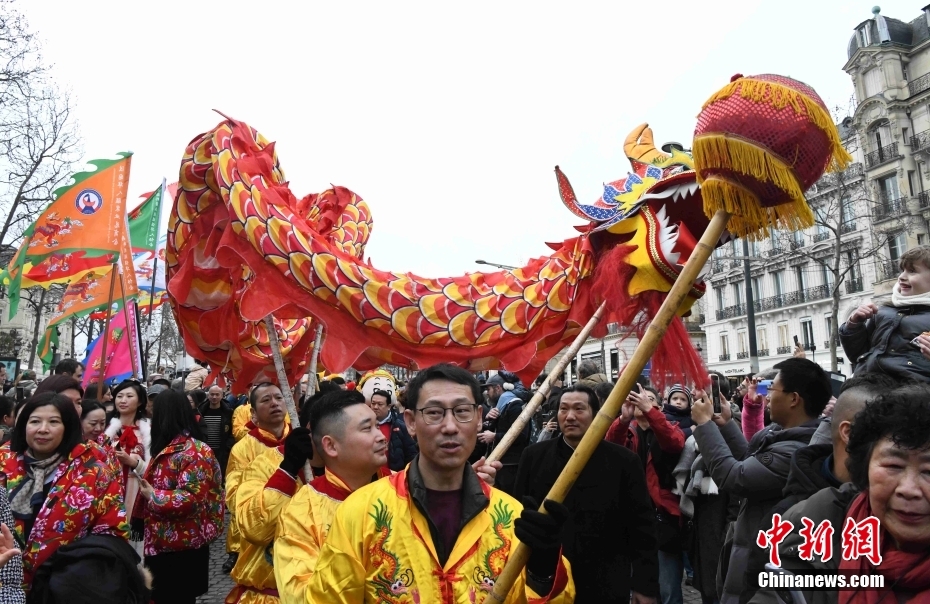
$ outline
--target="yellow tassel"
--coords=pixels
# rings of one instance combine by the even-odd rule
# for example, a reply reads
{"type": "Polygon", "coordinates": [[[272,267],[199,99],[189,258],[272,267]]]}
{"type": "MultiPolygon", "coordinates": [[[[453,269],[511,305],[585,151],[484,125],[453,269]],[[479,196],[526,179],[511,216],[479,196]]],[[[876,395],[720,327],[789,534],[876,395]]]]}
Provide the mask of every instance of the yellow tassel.
{"type": "Polygon", "coordinates": [[[695,138],[693,142],[693,155],[698,176],[698,182],[702,182],[702,173],[708,169],[730,169],[737,173],[751,176],[763,182],[772,183],[786,193],[786,201],[804,201],[804,196],[793,169],[770,152],[748,140],[737,136],[720,134],[705,134],[695,138]]]}
{"type": "Polygon", "coordinates": [[[811,122],[827,136],[831,147],[831,159],[828,165],[828,171],[842,171],[854,160],[842,145],[837,129],[829,113],[818,103],[803,93],[778,83],[747,78],[741,78],[730,83],[719,90],[704,103],[702,109],[706,109],[711,104],[728,98],[738,91],[741,97],[756,103],[766,103],[779,110],[789,106],[793,109],[796,115],[806,115],[811,122]]]}
{"type": "Polygon", "coordinates": [[[773,207],[766,208],[759,205],[758,199],[752,192],[735,182],[716,176],[711,176],[704,181],[701,188],[705,215],[712,217],[718,210],[722,209],[733,215],[726,228],[735,235],[753,240],[762,240],[768,237],[768,228],[794,231],[813,226],[814,216],[806,201],[793,201],[773,207]]]}

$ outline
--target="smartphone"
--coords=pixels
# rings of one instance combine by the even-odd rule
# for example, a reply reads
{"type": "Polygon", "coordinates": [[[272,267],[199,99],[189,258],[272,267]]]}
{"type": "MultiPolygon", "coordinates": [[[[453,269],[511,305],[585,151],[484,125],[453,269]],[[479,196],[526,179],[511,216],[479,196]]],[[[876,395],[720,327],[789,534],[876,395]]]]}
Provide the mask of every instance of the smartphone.
{"type": "Polygon", "coordinates": [[[137,478],[140,480],[143,480],[143,474],[139,472],[137,468],[132,468],[131,471],[135,476],[137,478]]]}
{"type": "Polygon", "coordinates": [[[719,414],[721,412],[720,391],[719,383],[718,381],[719,377],[714,374],[710,374],[711,383],[713,411],[715,414],[719,414]]]}
{"type": "Polygon", "coordinates": [[[795,346],[800,346],[800,344],[799,339],[797,335],[794,335],[793,339],[794,339],[795,346]]]}
{"type": "Polygon", "coordinates": [[[15,392],[16,400],[21,402],[22,401],[26,400],[25,392],[25,388],[20,386],[16,387],[15,392]]]}
{"type": "Polygon", "coordinates": [[[770,387],[773,383],[773,380],[762,380],[756,384],[756,394],[763,396],[767,396],[770,387]]]}

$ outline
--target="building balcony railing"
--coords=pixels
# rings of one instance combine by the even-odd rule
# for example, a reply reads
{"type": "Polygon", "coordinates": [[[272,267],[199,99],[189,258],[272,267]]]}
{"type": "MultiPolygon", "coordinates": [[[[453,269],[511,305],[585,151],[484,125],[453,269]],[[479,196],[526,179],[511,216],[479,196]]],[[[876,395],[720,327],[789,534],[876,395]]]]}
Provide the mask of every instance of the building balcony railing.
{"type": "Polygon", "coordinates": [[[930,88],[930,73],[921,76],[911,81],[909,81],[908,86],[910,96],[914,96],[930,88]]]}
{"type": "Polygon", "coordinates": [[[737,353],[737,359],[744,359],[749,358],[749,352],[747,351],[742,351],[737,353]]]}
{"type": "Polygon", "coordinates": [[[757,353],[759,357],[769,356],[769,351],[766,347],[766,349],[759,349],[758,348],[757,353]]]}
{"type": "Polygon", "coordinates": [[[805,246],[805,240],[803,235],[797,234],[789,243],[789,245],[792,250],[796,250],[805,246]]]}
{"type": "MultiPolygon", "coordinates": [[[[826,299],[831,297],[831,285],[819,285],[802,290],[754,300],[754,312],[761,312],[814,301],[826,299]]],[[[716,311],[716,320],[731,319],[746,314],[746,304],[733,305],[716,311]]]]}
{"type": "Polygon", "coordinates": [[[849,294],[855,293],[863,291],[863,282],[861,277],[852,279],[847,278],[845,282],[846,288],[846,293],[849,294]]]}
{"type": "MultiPolygon", "coordinates": [[[[825,340],[824,343],[824,350],[828,350],[830,347],[830,340],[825,340]]],[[[838,349],[841,349],[841,343],[839,339],[836,340],[836,345],[838,349]]]]}
{"type": "Polygon", "coordinates": [[[900,198],[880,201],[874,205],[873,213],[874,219],[877,222],[889,219],[906,214],[907,210],[907,200],[904,196],[900,198]]]}
{"type": "Polygon", "coordinates": [[[930,147],[930,130],[925,130],[925,131],[912,135],[909,141],[912,147],[912,152],[916,152],[923,149],[930,147]]]}
{"type": "Polygon", "coordinates": [[[811,342],[810,342],[802,344],[803,350],[809,352],[813,350],[815,345],[811,342]]]}
{"type": "Polygon", "coordinates": [[[882,280],[896,279],[901,273],[899,260],[883,260],[879,262],[878,271],[882,280]]]}
{"type": "Polygon", "coordinates": [[[831,234],[830,231],[817,232],[819,233],[814,234],[812,238],[814,243],[817,243],[825,241],[829,239],[831,234]]]}
{"type": "Polygon", "coordinates": [[[809,192],[812,193],[819,193],[838,185],[842,183],[847,183],[857,177],[862,176],[864,172],[862,162],[851,163],[848,168],[840,173],[829,173],[822,176],[815,184],[809,192]]]}
{"type": "Polygon", "coordinates": [[[764,254],[767,257],[773,257],[779,255],[783,253],[783,249],[776,247],[765,251],[764,254]]]}
{"type": "Polygon", "coordinates": [[[923,191],[918,194],[918,207],[921,209],[925,209],[930,208],[930,191],[923,191]]]}
{"type": "Polygon", "coordinates": [[[777,354],[790,354],[792,351],[792,347],[790,346],[779,346],[777,349],[777,354]]]}
{"type": "Polygon", "coordinates": [[[856,222],[852,221],[848,221],[841,224],[840,229],[841,234],[847,234],[856,231],[857,227],[856,222]]]}
{"type": "Polygon", "coordinates": [[[900,157],[898,153],[898,147],[897,143],[892,143],[865,155],[866,166],[870,169],[900,157]]]}
{"type": "Polygon", "coordinates": [[[729,361],[730,359],[730,355],[728,354],[720,354],[719,356],[719,360],[722,361],[729,361]]]}
{"type": "Polygon", "coordinates": [[[746,314],[746,308],[744,304],[737,304],[737,305],[724,308],[716,311],[716,316],[717,320],[729,319],[746,314]]]}

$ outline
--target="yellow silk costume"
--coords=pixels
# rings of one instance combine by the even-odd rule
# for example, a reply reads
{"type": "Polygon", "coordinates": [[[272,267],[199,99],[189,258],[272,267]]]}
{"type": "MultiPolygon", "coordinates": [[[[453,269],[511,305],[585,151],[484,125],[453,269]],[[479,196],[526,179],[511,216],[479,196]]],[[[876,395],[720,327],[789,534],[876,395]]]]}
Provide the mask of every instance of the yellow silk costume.
{"type": "MultiPolygon", "coordinates": [[[[239,551],[239,557],[230,575],[237,584],[226,598],[227,604],[238,602],[242,604],[272,604],[278,601],[275,593],[260,593],[269,587],[264,579],[270,574],[270,566],[265,559],[264,548],[247,541],[242,537],[235,513],[233,513],[231,519],[227,537],[227,551],[239,551]],[[262,572],[268,567],[268,572],[262,572]]],[[[226,483],[226,499],[228,509],[235,511],[236,502],[244,474],[254,461],[270,450],[276,451],[290,431],[290,427],[285,425],[281,439],[276,439],[273,434],[255,427],[232,448],[227,468],[226,483]]],[[[274,588],[272,576],[270,589],[274,588]]]]}
{"type": "Polygon", "coordinates": [[[238,442],[249,432],[250,427],[246,426],[251,422],[252,409],[251,404],[247,403],[236,408],[233,413],[232,424],[232,431],[234,439],[238,442]]]}
{"type": "MultiPolygon", "coordinates": [[[[440,565],[427,520],[417,507],[408,488],[407,477],[411,470],[412,464],[402,471],[358,490],[338,508],[310,581],[306,602],[340,604],[382,603],[389,604],[483,604],[489,601],[489,592],[517,541],[513,529],[513,522],[522,511],[522,506],[510,496],[481,482],[485,506],[465,524],[458,536],[445,564],[440,565]]],[[[558,565],[550,594],[539,596],[527,584],[524,570],[505,600],[509,604],[568,603],[574,601],[574,588],[568,562],[563,557],[558,565]]]]}
{"type": "Polygon", "coordinates": [[[307,601],[306,591],[337,508],[352,493],[348,486],[331,472],[326,471],[325,475],[300,488],[280,515],[274,546],[274,571],[281,604],[302,604],[307,601]]]}

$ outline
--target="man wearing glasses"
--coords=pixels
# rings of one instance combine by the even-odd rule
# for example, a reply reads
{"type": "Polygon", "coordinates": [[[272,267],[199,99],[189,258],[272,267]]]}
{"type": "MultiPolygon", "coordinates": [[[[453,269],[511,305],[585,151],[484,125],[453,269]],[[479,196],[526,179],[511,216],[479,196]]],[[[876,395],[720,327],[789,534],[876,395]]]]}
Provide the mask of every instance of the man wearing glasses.
{"type": "Polygon", "coordinates": [[[561,555],[561,531],[569,512],[560,504],[546,500],[547,516],[535,511],[536,503],[528,510],[510,496],[485,484],[468,463],[481,425],[480,386],[470,372],[444,363],[420,371],[408,386],[404,418],[409,432],[417,441],[421,451],[404,470],[358,490],[338,508],[310,580],[306,601],[357,604],[387,601],[420,602],[454,602],[485,601],[518,538],[533,549],[530,560],[507,597],[505,602],[571,602],[575,594],[567,563],[561,555]]]}

